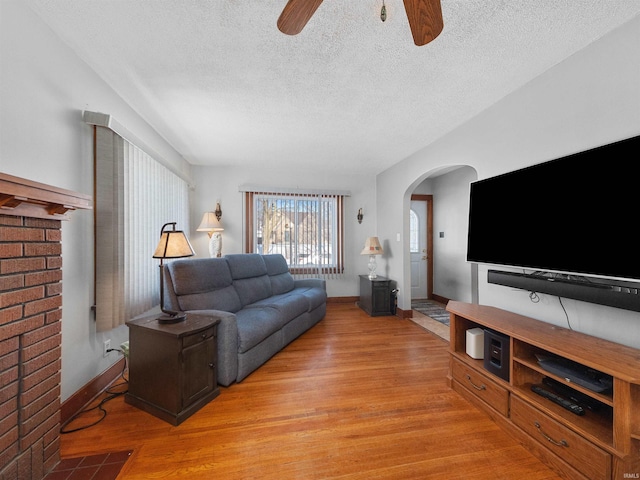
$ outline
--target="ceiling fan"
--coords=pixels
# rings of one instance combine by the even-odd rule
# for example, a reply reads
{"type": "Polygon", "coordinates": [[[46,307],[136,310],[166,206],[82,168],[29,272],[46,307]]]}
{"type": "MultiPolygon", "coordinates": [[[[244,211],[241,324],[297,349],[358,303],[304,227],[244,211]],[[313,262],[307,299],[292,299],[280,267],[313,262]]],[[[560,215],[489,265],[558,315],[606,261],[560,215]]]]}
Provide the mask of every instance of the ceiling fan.
{"type": "MultiPolygon", "coordinates": [[[[443,21],[440,0],[403,0],[414,42],[418,46],[424,45],[435,39],[441,32],[443,28],[443,21]]],[[[289,35],[299,34],[320,5],[323,0],[289,0],[285,6],[277,22],[278,30],[289,35]]]]}

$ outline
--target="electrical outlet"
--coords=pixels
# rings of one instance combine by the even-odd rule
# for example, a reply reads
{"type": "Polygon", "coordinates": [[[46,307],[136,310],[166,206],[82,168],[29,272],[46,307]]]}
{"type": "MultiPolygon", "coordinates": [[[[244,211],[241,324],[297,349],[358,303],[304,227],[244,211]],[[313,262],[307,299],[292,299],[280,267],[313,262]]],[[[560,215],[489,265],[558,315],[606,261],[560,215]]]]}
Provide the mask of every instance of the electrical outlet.
{"type": "Polygon", "coordinates": [[[111,341],[112,340],[108,339],[104,341],[103,348],[103,357],[107,357],[110,349],[111,349],[111,341]]]}

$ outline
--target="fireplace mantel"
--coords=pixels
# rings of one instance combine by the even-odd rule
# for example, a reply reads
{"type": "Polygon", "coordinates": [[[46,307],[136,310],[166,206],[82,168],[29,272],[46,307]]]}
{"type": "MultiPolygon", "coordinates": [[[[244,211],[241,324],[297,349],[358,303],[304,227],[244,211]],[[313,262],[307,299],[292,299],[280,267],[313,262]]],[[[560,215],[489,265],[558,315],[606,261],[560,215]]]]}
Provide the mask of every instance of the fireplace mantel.
{"type": "Polygon", "coordinates": [[[86,195],[13,176],[0,172],[0,214],[8,215],[63,220],[68,220],[68,213],[77,209],[91,209],[91,197],[86,195]]]}

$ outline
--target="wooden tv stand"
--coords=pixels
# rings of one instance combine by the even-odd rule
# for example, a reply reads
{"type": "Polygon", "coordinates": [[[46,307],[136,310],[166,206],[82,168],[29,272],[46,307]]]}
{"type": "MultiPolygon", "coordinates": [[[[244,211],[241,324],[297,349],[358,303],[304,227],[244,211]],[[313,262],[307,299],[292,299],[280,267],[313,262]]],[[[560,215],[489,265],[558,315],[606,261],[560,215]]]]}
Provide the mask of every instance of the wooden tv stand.
{"type": "Polygon", "coordinates": [[[450,316],[450,367],[448,379],[452,388],[488,413],[494,421],[508,431],[544,462],[564,476],[571,479],[615,479],[640,478],[640,350],[601,339],[492,307],[450,301],[447,306],[450,316]],[[471,358],[466,352],[466,331],[472,328],[489,329],[509,337],[509,352],[508,356],[509,382],[486,370],[483,361],[471,358]],[[547,371],[537,364],[536,354],[552,354],[576,362],[614,377],[612,391],[598,393],[547,371]],[[587,409],[584,416],[579,416],[532,392],[531,385],[541,383],[544,377],[550,377],[600,402],[602,407],[594,411],[587,409]]]}

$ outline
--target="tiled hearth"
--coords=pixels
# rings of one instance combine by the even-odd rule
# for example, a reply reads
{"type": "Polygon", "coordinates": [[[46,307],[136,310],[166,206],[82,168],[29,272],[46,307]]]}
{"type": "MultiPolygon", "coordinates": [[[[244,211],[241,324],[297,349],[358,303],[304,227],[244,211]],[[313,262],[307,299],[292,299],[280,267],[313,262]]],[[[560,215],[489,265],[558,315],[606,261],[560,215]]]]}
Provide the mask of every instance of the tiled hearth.
{"type": "Polygon", "coordinates": [[[60,393],[62,293],[61,221],[67,218],[67,213],[78,208],[90,208],[90,199],[86,196],[0,173],[0,480],[16,479],[41,480],[59,461],[60,393]]]}
{"type": "Polygon", "coordinates": [[[64,459],[44,478],[46,480],[115,480],[133,451],[122,451],[119,452],[64,459]]]}

